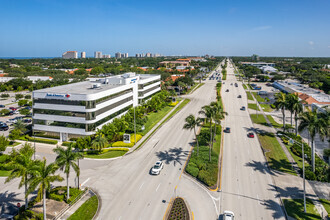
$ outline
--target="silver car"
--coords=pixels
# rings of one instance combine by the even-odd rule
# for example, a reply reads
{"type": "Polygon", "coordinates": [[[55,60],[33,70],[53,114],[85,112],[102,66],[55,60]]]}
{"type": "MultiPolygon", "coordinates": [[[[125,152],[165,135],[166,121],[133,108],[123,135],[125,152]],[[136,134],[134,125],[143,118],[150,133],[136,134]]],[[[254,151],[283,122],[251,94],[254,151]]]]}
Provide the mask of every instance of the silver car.
{"type": "Polygon", "coordinates": [[[154,166],[153,166],[151,170],[151,174],[155,175],[159,175],[164,166],[163,162],[159,161],[157,161],[154,166]]]}

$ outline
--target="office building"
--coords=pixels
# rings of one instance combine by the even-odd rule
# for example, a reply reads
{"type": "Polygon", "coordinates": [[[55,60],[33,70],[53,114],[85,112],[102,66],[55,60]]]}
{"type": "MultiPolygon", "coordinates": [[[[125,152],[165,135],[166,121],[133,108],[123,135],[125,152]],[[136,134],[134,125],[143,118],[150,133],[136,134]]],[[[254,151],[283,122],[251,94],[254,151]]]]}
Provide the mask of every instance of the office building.
{"type": "Polygon", "coordinates": [[[122,53],[118,52],[116,53],[115,54],[116,59],[117,58],[121,58],[121,54],[122,53]]]}
{"type": "Polygon", "coordinates": [[[103,58],[111,58],[111,56],[112,55],[107,54],[103,55],[103,58]]]}
{"type": "Polygon", "coordinates": [[[152,95],[160,90],[160,75],[146,75],[148,74],[137,75],[134,73],[124,73],[126,74],[101,78],[92,78],[88,81],[37,90],[33,92],[33,130],[36,132],[43,132],[54,135],[59,136],[61,141],[65,141],[70,138],[95,134],[96,131],[104,125],[112,121],[114,118],[119,117],[126,112],[130,108],[137,105],[145,100],[150,99],[152,95]]]}
{"type": "Polygon", "coordinates": [[[81,52],[81,58],[86,58],[86,52],[81,52]]]}
{"type": "Polygon", "coordinates": [[[97,51],[94,53],[94,58],[103,58],[102,53],[103,52],[97,51]]]}
{"type": "Polygon", "coordinates": [[[65,59],[77,59],[78,57],[78,52],[76,51],[66,51],[68,52],[64,52],[62,55],[62,58],[65,59]]]}
{"type": "Polygon", "coordinates": [[[254,66],[258,68],[265,66],[275,67],[275,63],[271,63],[259,62],[240,62],[240,64],[245,65],[249,65],[254,66]]]}
{"type": "Polygon", "coordinates": [[[151,57],[151,53],[146,53],[146,57],[151,57]]]}
{"type": "Polygon", "coordinates": [[[124,58],[128,58],[128,53],[124,53],[124,58]]]}

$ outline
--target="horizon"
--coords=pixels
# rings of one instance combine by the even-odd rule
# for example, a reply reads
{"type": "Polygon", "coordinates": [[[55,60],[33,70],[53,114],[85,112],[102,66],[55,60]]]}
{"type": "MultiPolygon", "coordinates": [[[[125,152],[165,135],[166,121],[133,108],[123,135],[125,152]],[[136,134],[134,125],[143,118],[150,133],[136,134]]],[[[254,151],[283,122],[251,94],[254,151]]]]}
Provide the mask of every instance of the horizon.
{"type": "Polygon", "coordinates": [[[188,56],[192,54],[222,56],[250,56],[255,53],[262,57],[330,57],[330,31],[327,27],[330,16],[328,12],[330,2],[325,0],[312,1],[306,0],[288,2],[283,0],[272,2],[263,2],[256,0],[230,2],[210,0],[202,2],[185,0],[178,2],[171,0],[164,2],[158,2],[147,0],[137,2],[130,0],[124,2],[100,0],[91,2],[86,0],[78,1],[73,0],[47,1],[34,0],[28,1],[18,0],[16,1],[5,1],[2,5],[4,21],[0,25],[5,34],[0,35],[0,57],[60,57],[66,51],[85,51],[88,56],[93,55],[96,50],[113,56],[116,52],[127,53],[133,56],[137,53],[156,53],[171,56],[188,56]]]}

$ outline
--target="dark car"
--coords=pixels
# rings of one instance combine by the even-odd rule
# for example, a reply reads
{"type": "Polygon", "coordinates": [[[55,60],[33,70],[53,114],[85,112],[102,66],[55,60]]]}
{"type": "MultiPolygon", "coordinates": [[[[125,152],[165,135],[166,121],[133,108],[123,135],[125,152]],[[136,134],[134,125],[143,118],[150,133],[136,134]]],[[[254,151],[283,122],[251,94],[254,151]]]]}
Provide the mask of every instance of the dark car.
{"type": "Polygon", "coordinates": [[[239,109],[245,111],[246,110],[245,106],[243,106],[239,109]]]}
{"type": "Polygon", "coordinates": [[[226,92],[229,92],[229,89],[227,89],[226,92]]]}
{"type": "Polygon", "coordinates": [[[239,94],[237,98],[242,98],[241,94],[240,96],[239,94]]]}
{"type": "Polygon", "coordinates": [[[24,109],[31,110],[32,108],[28,106],[29,107],[25,107],[24,109]]]}
{"type": "Polygon", "coordinates": [[[7,124],[1,124],[0,127],[0,131],[7,131],[9,128],[7,124]]]}
{"type": "Polygon", "coordinates": [[[0,105],[0,108],[4,108],[6,106],[4,105],[0,105]]]}
{"type": "Polygon", "coordinates": [[[230,133],[230,127],[226,127],[224,131],[226,133],[230,133]]]}
{"type": "Polygon", "coordinates": [[[17,108],[13,107],[9,107],[9,109],[13,111],[17,110],[17,108]]]}
{"type": "Polygon", "coordinates": [[[246,135],[250,138],[254,138],[254,133],[251,132],[246,135]]]}
{"type": "Polygon", "coordinates": [[[235,83],[235,87],[238,87],[238,85],[239,84],[235,83]]]}
{"type": "Polygon", "coordinates": [[[24,119],[23,122],[26,123],[31,123],[32,121],[32,119],[24,119]]]}

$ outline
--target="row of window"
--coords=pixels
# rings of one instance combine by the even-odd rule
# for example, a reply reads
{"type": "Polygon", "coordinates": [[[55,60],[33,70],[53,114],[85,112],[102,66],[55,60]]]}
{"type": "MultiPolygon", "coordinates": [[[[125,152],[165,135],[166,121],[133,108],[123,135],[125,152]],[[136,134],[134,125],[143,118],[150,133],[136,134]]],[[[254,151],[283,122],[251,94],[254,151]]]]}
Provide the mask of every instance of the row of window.
{"type": "Polygon", "coordinates": [[[145,96],[143,95],[146,94],[151,91],[156,90],[154,89],[160,88],[158,84],[157,86],[152,87],[144,91],[138,92],[138,96],[141,97],[145,96]]]}
{"type": "Polygon", "coordinates": [[[140,84],[138,85],[138,89],[142,89],[147,86],[153,84],[160,81],[159,80],[159,79],[152,81],[145,84],[140,84]]]}
{"type": "Polygon", "coordinates": [[[33,115],[35,114],[39,114],[58,115],[63,116],[80,117],[84,118],[87,120],[94,120],[96,117],[97,116],[106,112],[123,104],[133,100],[133,96],[126,98],[110,105],[98,110],[94,112],[86,112],[88,113],[82,112],[64,111],[60,110],[56,110],[38,109],[33,109],[33,115]]]}
{"type": "Polygon", "coordinates": [[[85,129],[86,132],[91,131],[95,131],[96,127],[114,118],[119,115],[128,110],[133,106],[131,105],[114,113],[94,123],[90,124],[74,123],[68,122],[50,121],[37,119],[33,120],[33,123],[36,124],[52,126],[58,126],[63,127],[74,128],[85,129]]]}

